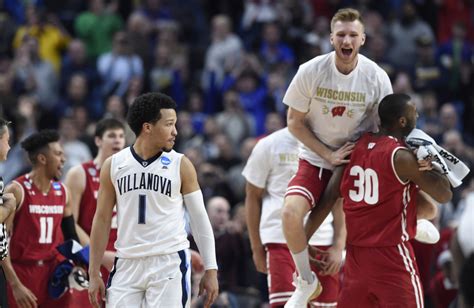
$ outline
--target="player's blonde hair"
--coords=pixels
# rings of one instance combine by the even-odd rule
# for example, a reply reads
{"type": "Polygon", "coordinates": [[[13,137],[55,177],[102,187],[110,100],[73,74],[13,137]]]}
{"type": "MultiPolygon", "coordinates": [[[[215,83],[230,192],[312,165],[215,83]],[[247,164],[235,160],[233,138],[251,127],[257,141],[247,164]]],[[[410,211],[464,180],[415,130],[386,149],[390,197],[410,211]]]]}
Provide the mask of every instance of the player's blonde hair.
{"type": "Polygon", "coordinates": [[[337,21],[346,22],[350,22],[358,20],[362,25],[364,28],[364,25],[361,14],[358,10],[350,8],[343,8],[338,10],[332,18],[331,21],[331,31],[333,31],[334,25],[337,21]]]}

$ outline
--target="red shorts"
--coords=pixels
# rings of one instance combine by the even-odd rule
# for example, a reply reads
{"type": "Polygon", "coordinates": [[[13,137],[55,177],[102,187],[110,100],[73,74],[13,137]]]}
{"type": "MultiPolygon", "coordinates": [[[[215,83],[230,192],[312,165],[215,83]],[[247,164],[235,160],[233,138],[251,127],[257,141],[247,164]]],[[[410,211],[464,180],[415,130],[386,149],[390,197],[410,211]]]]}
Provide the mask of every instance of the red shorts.
{"type": "MultiPolygon", "coordinates": [[[[282,307],[291,296],[295,288],[292,283],[293,281],[293,274],[296,270],[291,254],[286,244],[266,244],[267,254],[268,281],[269,291],[269,302],[272,308],[282,307]]],[[[317,268],[312,266],[312,270],[316,273],[323,287],[323,291],[321,295],[316,298],[312,303],[317,305],[322,304],[326,307],[336,307],[336,303],[339,290],[339,275],[337,274],[330,276],[320,276],[317,268]]],[[[329,246],[314,246],[325,251],[329,246]]]]}
{"type": "Polygon", "coordinates": [[[405,242],[396,246],[382,247],[358,247],[350,245],[346,247],[347,252],[344,268],[344,277],[340,294],[338,300],[338,308],[373,307],[398,307],[402,308],[419,307],[423,307],[423,293],[417,266],[415,260],[413,250],[409,242],[405,242]]]}
{"type": "MultiPolygon", "coordinates": [[[[48,284],[50,276],[60,262],[61,261],[55,259],[43,263],[35,262],[26,264],[24,263],[14,263],[13,267],[19,279],[24,286],[34,293],[37,299],[37,303],[38,307],[69,307],[70,299],[70,294],[67,292],[58,299],[52,299],[48,293],[48,284]]],[[[8,284],[8,304],[10,308],[18,307],[14,298],[11,287],[8,284]]]]}
{"type": "Polygon", "coordinates": [[[304,197],[308,202],[311,208],[315,206],[325,189],[332,175],[332,171],[315,166],[300,158],[297,172],[294,177],[290,181],[285,196],[294,195],[298,195],[304,197]]]}

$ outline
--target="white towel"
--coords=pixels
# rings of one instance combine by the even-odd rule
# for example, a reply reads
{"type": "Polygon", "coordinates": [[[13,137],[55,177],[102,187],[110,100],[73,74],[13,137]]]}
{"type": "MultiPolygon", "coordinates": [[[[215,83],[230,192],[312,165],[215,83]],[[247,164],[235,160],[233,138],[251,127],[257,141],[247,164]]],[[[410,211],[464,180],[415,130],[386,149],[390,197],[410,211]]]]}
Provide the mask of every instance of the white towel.
{"type": "Polygon", "coordinates": [[[409,147],[413,149],[418,149],[417,154],[417,159],[423,159],[432,158],[434,169],[446,175],[452,186],[457,187],[462,184],[462,180],[471,170],[458,158],[454,155],[437,144],[434,139],[423,131],[415,128],[410,133],[406,138],[406,142],[409,147]]]}

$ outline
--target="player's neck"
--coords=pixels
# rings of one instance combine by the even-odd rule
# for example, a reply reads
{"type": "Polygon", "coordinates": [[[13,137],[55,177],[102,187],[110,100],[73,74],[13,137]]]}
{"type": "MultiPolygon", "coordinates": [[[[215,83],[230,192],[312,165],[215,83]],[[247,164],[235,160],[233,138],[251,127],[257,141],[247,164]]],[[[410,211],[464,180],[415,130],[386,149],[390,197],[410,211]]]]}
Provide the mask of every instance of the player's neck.
{"type": "Polygon", "coordinates": [[[385,128],[381,128],[378,135],[387,136],[391,136],[396,138],[399,140],[403,140],[404,137],[402,132],[401,132],[397,130],[389,129],[385,128]]]}
{"type": "Polygon", "coordinates": [[[99,151],[97,155],[94,159],[93,162],[97,168],[98,169],[100,169],[104,162],[108,157],[106,157],[102,151],[99,151]]]}
{"type": "Polygon", "coordinates": [[[34,184],[40,191],[44,192],[48,192],[50,188],[51,183],[51,179],[48,178],[45,174],[44,170],[38,169],[33,169],[28,175],[34,184]]]}
{"type": "Polygon", "coordinates": [[[338,71],[342,74],[347,75],[351,73],[356,67],[358,62],[358,54],[351,63],[344,63],[336,57],[335,60],[335,64],[338,71]]]}
{"type": "Polygon", "coordinates": [[[135,144],[134,142],[133,148],[136,154],[141,158],[145,160],[147,160],[155,156],[159,153],[162,152],[161,148],[154,147],[151,145],[152,143],[140,138],[137,138],[135,144]]]}

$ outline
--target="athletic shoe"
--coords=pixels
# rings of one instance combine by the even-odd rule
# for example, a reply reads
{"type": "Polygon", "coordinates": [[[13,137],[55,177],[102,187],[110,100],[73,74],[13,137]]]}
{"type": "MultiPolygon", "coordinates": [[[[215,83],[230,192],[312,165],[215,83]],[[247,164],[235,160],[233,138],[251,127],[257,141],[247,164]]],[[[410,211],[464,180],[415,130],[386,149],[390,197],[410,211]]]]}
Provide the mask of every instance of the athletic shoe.
{"type": "Polygon", "coordinates": [[[322,286],[314,272],[312,272],[313,282],[310,284],[304,280],[300,277],[295,276],[293,284],[296,288],[292,295],[285,305],[284,308],[306,308],[308,303],[312,300],[319,296],[322,292],[322,286]]]}
{"type": "Polygon", "coordinates": [[[429,221],[425,219],[418,219],[417,222],[416,232],[415,239],[420,242],[423,243],[430,244],[434,244],[438,242],[440,238],[440,234],[436,227],[429,221]]]}

